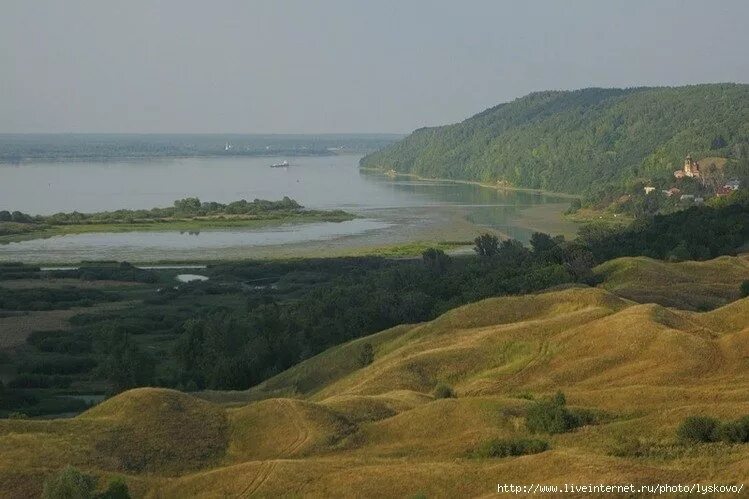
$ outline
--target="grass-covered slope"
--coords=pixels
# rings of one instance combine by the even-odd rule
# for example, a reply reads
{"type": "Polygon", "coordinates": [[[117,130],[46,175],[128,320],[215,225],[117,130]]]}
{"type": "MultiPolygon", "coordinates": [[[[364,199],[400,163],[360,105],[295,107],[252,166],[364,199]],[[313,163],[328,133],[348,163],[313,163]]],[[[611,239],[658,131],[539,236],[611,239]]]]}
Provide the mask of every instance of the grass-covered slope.
{"type": "Polygon", "coordinates": [[[399,327],[342,345],[315,356],[246,393],[206,393],[207,401],[171,390],[141,389],[128,391],[73,419],[45,421],[0,420],[0,489],[11,498],[37,494],[45,477],[69,463],[102,478],[121,472],[134,494],[149,497],[351,497],[409,497],[420,493],[430,497],[471,497],[495,494],[498,476],[506,483],[737,483],[749,476],[748,444],[683,444],[676,439],[676,428],[686,416],[697,414],[729,419],[749,413],[749,297],[703,313],[632,302],[601,288],[572,288],[519,297],[493,298],[455,309],[428,323],[399,327]],[[587,409],[595,423],[558,435],[531,434],[524,419],[535,398],[563,389],[569,407],[587,409]],[[543,438],[550,449],[534,455],[501,458],[471,457],[477,446],[493,439],[543,438]],[[431,394],[437,383],[450,383],[458,398],[438,399],[431,394]],[[365,344],[371,345],[371,355],[363,354],[365,344]]]}
{"type": "Polygon", "coordinates": [[[506,183],[512,186],[582,194],[607,184],[618,184],[639,176],[649,177],[670,174],[682,165],[684,157],[691,152],[696,158],[729,155],[749,140],[749,85],[731,84],[710,84],[683,87],[614,89],[593,88],[574,91],[552,91],[536,93],[494,107],[456,124],[417,130],[402,140],[362,159],[362,166],[432,177],[506,183]]]}
{"type": "Polygon", "coordinates": [[[694,310],[709,310],[738,299],[740,295],[740,286],[743,281],[749,280],[749,254],[744,254],[736,257],[724,256],[707,261],[666,262],[644,257],[624,257],[608,261],[595,268],[594,272],[603,280],[602,287],[626,298],[642,303],[656,303],[666,306],[694,310]]]}

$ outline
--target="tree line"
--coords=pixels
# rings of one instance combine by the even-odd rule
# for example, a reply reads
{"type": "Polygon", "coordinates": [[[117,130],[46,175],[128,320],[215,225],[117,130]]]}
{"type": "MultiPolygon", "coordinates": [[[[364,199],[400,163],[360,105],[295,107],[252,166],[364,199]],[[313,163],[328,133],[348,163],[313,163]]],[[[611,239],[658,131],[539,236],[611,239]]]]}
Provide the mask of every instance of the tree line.
{"type": "Polygon", "coordinates": [[[26,224],[35,223],[53,225],[71,225],[93,223],[126,223],[138,220],[158,220],[177,217],[193,217],[223,215],[263,215],[273,213],[295,213],[300,211],[304,208],[295,200],[285,197],[281,200],[275,201],[256,199],[252,201],[240,200],[226,204],[215,202],[201,202],[199,198],[193,197],[175,200],[172,207],[136,210],[128,209],[90,213],[72,212],[66,213],[62,212],[47,216],[38,215],[34,216],[18,211],[11,212],[6,210],[0,211],[0,222],[10,222],[26,224]]]}

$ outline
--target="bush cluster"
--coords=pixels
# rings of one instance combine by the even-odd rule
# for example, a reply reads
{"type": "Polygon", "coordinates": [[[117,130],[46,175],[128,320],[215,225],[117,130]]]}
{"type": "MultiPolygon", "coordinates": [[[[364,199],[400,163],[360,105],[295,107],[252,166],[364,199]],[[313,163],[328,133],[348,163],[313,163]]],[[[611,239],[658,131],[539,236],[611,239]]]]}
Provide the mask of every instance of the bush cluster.
{"type": "Polygon", "coordinates": [[[687,442],[697,442],[704,443],[721,441],[727,443],[745,443],[749,442],[749,416],[745,416],[732,421],[721,421],[714,418],[702,416],[689,416],[680,425],[677,430],[677,437],[681,440],[687,442]]]}
{"type": "Polygon", "coordinates": [[[96,493],[96,487],[97,481],[96,477],[83,473],[71,466],[68,466],[56,474],[50,477],[45,481],[42,495],[42,499],[128,499],[131,497],[127,486],[123,479],[119,477],[112,478],[108,484],[107,488],[102,492],[96,493]]]}
{"type": "Polygon", "coordinates": [[[453,389],[450,385],[443,383],[438,383],[435,387],[433,391],[433,395],[436,399],[455,398],[457,397],[453,389]]]}
{"type": "Polygon", "coordinates": [[[86,264],[76,269],[52,271],[48,273],[54,277],[66,278],[77,278],[88,281],[105,280],[132,282],[155,283],[158,279],[157,274],[150,270],[138,268],[127,262],[120,262],[122,263],[105,265],[99,264],[86,264]]]}
{"type": "Polygon", "coordinates": [[[358,363],[361,367],[365,367],[371,364],[374,360],[374,349],[371,343],[367,342],[362,345],[358,355],[358,363]]]}
{"type": "Polygon", "coordinates": [[[555,434],[568,432],[578,427],[599,423],[602,415],[586,409],[571,409],[566,406],[566,398],[562,392],[558,392],[552,397],[543,399],[533,403],[528,409],[526,415],[526,426],[532,433],[540,433],[555,434]]]}
{"type": "Polygon", "coordinates": [[[495,439],[484,443],[470,455],[473,457],[482,458],[496,458],[525,455],[540,453],[549,449],[549,445],[547,441],[538,439],[514,438],[516,439],[495,439]]]}
{"type": "Polygon", "coordinates": [[[749,295],[749,280],[746,280],[741,283],[740,288],[740,296],[743,297],[748,297],[749,295]]]}

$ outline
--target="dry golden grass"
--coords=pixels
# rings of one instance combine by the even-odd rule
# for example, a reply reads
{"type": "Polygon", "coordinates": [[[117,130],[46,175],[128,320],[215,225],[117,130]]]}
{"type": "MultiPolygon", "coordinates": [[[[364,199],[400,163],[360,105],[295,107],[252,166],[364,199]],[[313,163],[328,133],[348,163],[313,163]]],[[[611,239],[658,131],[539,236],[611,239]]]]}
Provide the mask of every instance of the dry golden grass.
{"type": "Polygon", "coordinates": [[[612,260],[597,267],[594,272],[605,279],[602,287],[621,296],[642,303],[658,303],[662,305],[693,310],[709,310],[720,306],[739,298],[739,287],[742,282],[749,279],[749,253],[735,257],[723,256],[709,261],[701,262],[692,261],[676,263],[670,263],[643,257],[628,257],[612,260]]]}
{"type": "MultiPolygon", "coordinates": [[[[749,445],[683,445],[675,439],[675,429],[686,416],[698,414],[727,419],[749,414],[749,297],[703,313],[634,302],[601,288],[573,288],[522,297],[494,298],[456,309],[426,324],[399,327],[336,347],[306,361],[247,392],[200,394],[204,400],[169,390],[143,389],[126,392],[71,420],[41,421],[0,420],[0,488],[20,497],[38,490],[44,477],[68,462],[101,476],[123,471],[133,490],[148,497],[406,497],[421,493],[429,497],[464,497],[496,495],[496,483],[618,483],[733,482],[749,478],[749,445]],[[467,454],[486,439],[530,436],[523,420],[529,399],[564,390],[570,405],[605,411],[609,416],[605,423],[547,437],[552,449],[536,455],[496,459],[470,459],[467,454]],[[429,393],[439,382],[451,384],[459,398],[435,400],[429,393]],[[372,363],[363,367],[356,356],[364,343],[371,343],[376,354],[372,363]]],[[[663,264],[670,280],[675,270],[697,276],[705,269],[685,270],[682,264],[663,264]]],[[[733,260],[718,260],[706,265],[737,265],[733,260]]],[[[700,277],[695,282],[709,287],[709,279],[700,277]]]]}
{"type": "Polygon", "coordinates": [[[295,457],[325,450],[333,447],[355,430],[355,426],[346,418],[326,407],[305,401],[289,399],[271,399],[250,404],[242,408],[230,410],[231,432],[231,442],[226,456],[231,462],[277,458],[295,457]]]}

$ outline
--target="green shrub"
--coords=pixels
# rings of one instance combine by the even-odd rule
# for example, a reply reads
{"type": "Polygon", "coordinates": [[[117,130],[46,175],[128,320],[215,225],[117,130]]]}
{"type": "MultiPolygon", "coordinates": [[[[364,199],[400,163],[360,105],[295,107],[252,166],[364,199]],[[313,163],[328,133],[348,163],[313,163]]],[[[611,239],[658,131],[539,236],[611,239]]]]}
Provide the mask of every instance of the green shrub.
{"type": "Polygon", "coordinates": [[[568,409],[568,411],[574,420],[574,426],[578,427],[598,424],[605,420],[610,419],[610,416],[600,411],[596,411],[582,408],[575,408],[573,409],[568,409]]]}
{"type": "Polygon", "coordinates": [[[527,391],[523,391],[512,395],[516,398],[532,401],[534,400],[534,396],[531,392],[527,391]]]}
{"type": "Polygon", "coordinates": [[[736,422],[742,425],[745,430],[747,434],[747,439],[744,441],[749,442],[749,414],[748,416],[744,416],[736,420],[736,422]]]}
{"type": "Polygon", "coordinates": [[[430,248],[422,252],[422,260],[427,268],[438,273],[444,272],[451,262],[451,258],[441,249],[430,248]]]}
{"type": "Polygon", "coordinates": [[[566,397],[563,392],[559,391],[557,391],[551,399],[551,402],[559,406],[565,406],[566,404],[566,397]]]}
{"type": "Polygon", "coordinates": [[[726,421],[722,422],[714,418],[699,416],[692,416],[685,419],[677,429],[677,435],[680,440],[690,442],[714,442],[721,441],[727,443],[745,443],[749,442],[749,415],[732,421],[726,421]]]}
{"type": "Polygon", "coordinates": [[[42,497],[45,499],[84,499],[93,498],[96,481],[93,477],[82,473],[72,466],[68,466],[58,473],[47,480],[44,485],[42,497]]]}
{"type": "Polygon", "coordinates": [[[578,426],[578,418],[570,411],[566,407],[566,399],[563,393],[559,392],[551,398],[546,398],[532,404],[527,411],[526,416],[526,425],[531,432],[536,433],[543,433],[554,434],[567,432],[578,426]]]}
{"type": "Polygon", "coordinates": [[[358,356],[358,362],[361,367],[365,367],[371,364],[374,360],[374,349],[371,343],[368,342],[363,344],[360,350],[358,356]]]}
{"type": "Polygon", "coordinates": [[[749,416],[745,416],[733,421],[723,422],[718,425],[715,435],[716,439],[727,443],[745,443],[749,442],[749,416]]]}
{"type": "Polygon", "coordinates": [[[749,436],[747,433],[747,429],[742,423],[740,419],[736,421],[723,422],[719,424],[715,431],[715,440],[716,440],[728,443],[746,443],[749,436]]]}
{"type": "Polygon", "coordinates": [[[534,454],[543,452],[549,449],[549,445],[546,441],[538,439],[495,439],[484,443],[472,453],[472,457],[483,458],[496,458],[534,454]]]}
{"type": "Polygon", "coordinates": [[[480,257],[494,257],[499,251],[499,239],[496,235],[489,233],[484,233],[474,239],[474,250],[480,257]]]}
{"type": "Polygon", "coordinates": [[[692,442],[711,442],[716,441],[719,421],[713,418],[701,416],[690,416],[683,421],[677,430],[677,435],[680,440],[692,442]]]}
{"type": "Polygon", "coordinates": [[[746,280],[741,283],[740,288],[740,293],[741,297],[745,297],[749,296],[749,280],[746,280]]]}
{"type": "Polygon", "coordinates": [[[650,450],[649,446],[639,438],[629,435],[620,435],[615,438],[609,449],[609,454],[618,457],[644,457],[648,455],[650,450]]]}
{"type": "Polygon", "coordinates": [[[95,497],[98,499],[131,499],[127,485],[121,477],[115,477],[110,481],[106,490],[95,497]]]}
{"type": "Polygon", "coordinates": [[[456,395],[453,389],[449,384],[442,383],[437,384],[432,393],[433,393],[434,398],[439,399],[451,398],[455,398],[456,395]]]}

